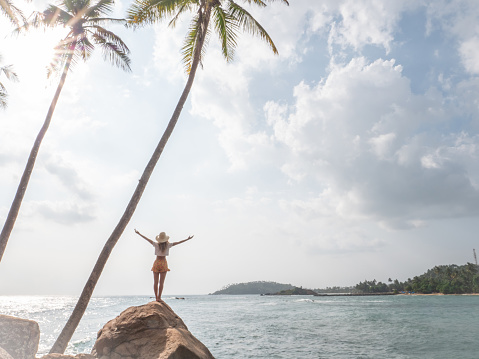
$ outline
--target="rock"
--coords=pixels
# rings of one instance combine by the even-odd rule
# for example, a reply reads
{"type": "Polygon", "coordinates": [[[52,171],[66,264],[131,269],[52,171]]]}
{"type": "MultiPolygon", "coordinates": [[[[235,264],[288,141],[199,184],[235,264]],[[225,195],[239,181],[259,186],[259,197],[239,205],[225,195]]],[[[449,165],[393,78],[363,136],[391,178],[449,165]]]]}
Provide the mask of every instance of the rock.
{"type": "Polygon", "coordinates": [[[56,354],[48,354],[40,358],[41,359],[86,359],[97,359],[92,355],[88,354],[84,354],[70,355],[58,354],[54,353],[56,354]]]}
{"type": "Polygon", "coordinates": [[[208,349],[190,333],[180,317],[176,315],[170,307],[164,302],[152,302],[145,305],[129,308],[123,312],[116,318],[108,322],[98,333],[96,342],[91,353],[99,359],[214,359],[208,349]]]}
{"type": "Polygon", "coordinates": [[[33,359],[38,349],[40,334],[40,330],[37,322],[4,315],[0,315],[0,346],[15,359],[33,359]]]}
{"type": "Polygon", "coordinates": [[[12,357],[7,351],[0,347],[0,359],[13,359],[12,357]]]}

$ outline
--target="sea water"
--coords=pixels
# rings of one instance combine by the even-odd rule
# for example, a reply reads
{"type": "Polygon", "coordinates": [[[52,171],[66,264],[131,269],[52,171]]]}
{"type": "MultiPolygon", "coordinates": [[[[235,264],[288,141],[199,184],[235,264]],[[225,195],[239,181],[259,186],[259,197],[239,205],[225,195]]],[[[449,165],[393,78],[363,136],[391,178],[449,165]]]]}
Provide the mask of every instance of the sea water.
{"type": "MultiPolygon", "coordinates": [[[[209,295],[195,296],[183,296],[179,299],[175,296],[168,296],[163,299],[183,320],[192,334],[205,344],[217,359],[276,358],[294,359],[325,358],[384,358],[479,359],[479,296],[398,296],[352,297],[272,296],[249,295],[245,296],[209,295]]],[[[66,322],[76,302],[76,297],[42,296],[0,296],[0,313],[38,321],[41,331],[39,356],[47,353],[66,322]]],[[[91,302],[67,349],[66,354],[89,353],[95,342],[97,331],[107,322],[129,307],[145,304],[152,299],[147,296],[122,296],[118,297],[93,297],[91,302]]]]}

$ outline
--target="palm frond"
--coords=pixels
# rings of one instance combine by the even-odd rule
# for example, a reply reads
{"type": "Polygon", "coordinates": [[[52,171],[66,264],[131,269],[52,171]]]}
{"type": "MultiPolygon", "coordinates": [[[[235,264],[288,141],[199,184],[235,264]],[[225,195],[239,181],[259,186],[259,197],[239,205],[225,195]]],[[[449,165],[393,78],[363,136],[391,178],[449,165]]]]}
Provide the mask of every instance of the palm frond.
{"type": "Polygon", "coordinates": [[[71,71],[76,64],[77,60],[75,54],[76,42],[74,38],[70,37],[71,31],[68,36],[57,44],[54,49],[55,51],[54,57],[51,62],[47,68],[47,78],[49,78],[53,75],[61,75],[62,72],[68,59],[70,54],[72,55],[70,67],[71,71]]]}
{"type": "Polygon", "coordinates": [[[18,35],[22,32],[27,31],[31,28],[37,29],[38,28],[43,28],[54,27],[58,25],[66,26],[71,20],[74,17],[59,7],[54,5],[49,5],[45,11],[41,12],[34,11],[29,18],[23,25],[16,28],[13,33],[18,35]]]}
{"type": "Polygon", "coordinates": [[[175,16],[181,7],[188,4],[195,4],[197,0],[136,0],[127,12],[127,19],[129,24],[134,27],[137,27],[160,22],[169,17],[175,16]]]}
{"type": "Polygon", "coordinates": [[[228,62],[233,60],[234,55],[237,44],[236,42],[238,27],[237,21],[228,13],[223,10],[220,6],[213,7],[213,12],[214,24],[216,32],[219,37],[221,44],[222,51],[223,55],[228,62]]]}
{"type": "Polygon", "coordinates": [[[130,51],[124,42],[117,36],[113,33],[99,26],[94,29],[96,30],[92,35],[95,42],[97,44],[102,48],[103,52],[103,56],[105,60],[109,60],[113,64],[122,69],[126,71],[131,71],[131,66],[130,68],[131,61],[128,55],[130,51]]]}
{"type": "MultiPolygon", "coordinates": [[[[13,72],[13,68],[12,65],[6,65],[8,66],[0,67],[0,75],[3,73],[7,78],[8,80],[16,82],[18,81],[18,78],[15,72],[13,72]]],[[[8,94],[6,89],[4,85],[0,81],[0,108],[4,109],[5,108],[7,107],[7,100],[8,94]]],[[[2,61],[2,57],[0,54],[0,62],[2,61]]]]}
{"type": "Polygon", "coordinates": [[[247,3],[251,5],[253,3],[260,6],[261,7],[266,7],[267,5],[264,1],[260,0],[242,0],[246,3],[247,3]]]}
{"type": "Polygon", "coordinates": [[[91,56],[93,52],[94,48],[94,46],[86,35],[87,34],[82,34],[77,40],[74,56],[72,57],[78,57],[82,59],[83,61],[87,61],[91,56]]]}
{"type": "Polygon", "coordinates": [[[0,0],[0,9],[3,14],[7,17],[14,26],[19,27],[21,22],[25,23],[27,21],[26,20],[21,10],[19,9],[15,6],[13,4],[10,0],[0,0]]]}
{"type": "Polygon", "coordinates": [[[244,31],[248,32],[254,36],[257,36],[263,40],[269,45],[272,50],[274,54],[278,54],[277,49],[271,38],[263,27],[254,19],[252,15],[243,8],[233,1],[229,0],[228,5],[226,10],[238,23],[239,27],[241,27],[244,31]]]}
{"type": "Polygon", "coordinates": [[[85,18],[90,19],[99,18],[100,16],[104,16],[113,12],[114,8],[114,0],[101,0],[96,3],[96,4],[89,7],[87,11],[85,13],[85,18]]]}
{"type": "Polygon", "coordinates": [[[283,3],[284,3],[289,6],[289,4],[288,0],[263,0],[265,1],[257,0],[243,0],[249,3],[253,2],[256,3],[264,3],[264,1],[271,3],[278,1],[282,2],[283,3]]]}
{"type": "Polygon", "coordinates": [[[6,65],[8,66],[1,67],[0,70],[0,74],[3,72],[7,79],[14,82],[18,82],[18,78],[17,74],[13,71],[13,65],[6,65]]]}
{"type": "Polygon", "coordinates": [[[5,109],[7,106],[7,99],[8,95],[6,90],[2,83],[0,81],[0,108],[5,109]]]}
{"type": "Polygon", "coordinates": [[[68,12],[74,15],[79,15],[77,14],[82,13],[84,14],[90,7],[90,0],[62,0],[61,3],[67,12],[68,12]]]}
{"type": "Polygon", "coordinates": [[[210,34],[208,27],[204,28],[204,17],[200,11],[199,14],[195,15],[190,23],[190,27],[184,41],[183,46],[181,49],[182,61],[185,68],[186,73],[189,74],[191,70],[191,66],[197,50],[199,44],[202,43],[199,55],[199,62],[202,67],[203,58],[206,52],[207,47],[210,34]],[[202,36],[204,36],[204,40],[200,41],[202,36]]]}
{"type": "Polygon", "coordinates": [[[170,21],[168,26],[172,27],[173,29],[176,25],[176,23],[180,16],[181,15],[188,10],[190,11],[192,10],[192,6],[190,2],[186,1],[183,5],[182,4],[179,8],[176,14],[170,21]]]}
{"type": "Polygon", "coordinates": [[[126,25],[127,21],[126,19],[121,19],[104,17],[102,18],[92,18],[85,22],[83,26],[85,28],[97,26],[103,26],[109,24],[121,24],[126,25]]]}
{"type": "Polygon", "coordinates": [[[54,27],[58,25],[62,25],[64,26],[68,24],[72,20],[73,16],[59,7],[54,5],[49,5],[46,10],[42,13],[44,17],[35,20],[41,22],[36,26],[42,25],[46,27],[54,27]]]}
{"type": "Polygon", "coordinates": [[[193,58],[195,53],[196,47],[201,29],[200,28],[201,25],[200,20],[200,16],[195,15],[192,21],[191,21],[189,29],[184,41],[184,44],[181,50],[183,64],[184,64],[185,70],[188,74],[190,72],[193,58]]]}

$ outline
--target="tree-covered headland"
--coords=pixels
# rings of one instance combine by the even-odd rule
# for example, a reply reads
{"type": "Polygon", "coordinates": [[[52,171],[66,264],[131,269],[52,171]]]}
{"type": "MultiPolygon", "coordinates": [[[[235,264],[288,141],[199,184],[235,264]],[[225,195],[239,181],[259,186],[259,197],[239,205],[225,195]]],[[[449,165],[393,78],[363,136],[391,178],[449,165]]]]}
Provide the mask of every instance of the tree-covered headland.
{"type": "Polygon", "coordinates": [[[396,292],[412,292],[424,294],[438,293],[447,294],[462,294],[479,293],[479,276],[478,265],[471,263],[462,266],[454,265],[444,265],[436,266],[420,276],[415,276],[413,279],[409,278],[405,282],[389,279],[388,283],[378,282],[375,280],[361,282],[355,286],[356,291],[363,293],[396,292]]]}
{"type": "Polygon", "coordinates": [[[279,292],[285,290],[289,290],[295,288],[290,284],[283,284],[274,282],[262,281],[253,281],[255,282],[242,283],[238,283],[230,284],[217,291],[213,293],[213,295],[224,294],[236,295],[253,294],[263,294],[279,292]]]}

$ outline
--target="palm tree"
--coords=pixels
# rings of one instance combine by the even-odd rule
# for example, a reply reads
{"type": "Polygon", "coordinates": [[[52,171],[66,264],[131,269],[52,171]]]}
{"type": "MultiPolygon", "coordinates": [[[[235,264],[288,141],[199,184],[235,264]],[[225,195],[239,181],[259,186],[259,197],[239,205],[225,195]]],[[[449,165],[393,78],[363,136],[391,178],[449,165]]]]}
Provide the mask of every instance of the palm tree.
{"type": "Polygon", "coordinates": [[[55,108],[70,68],[80,59],[85,61],[91,56],[96,44],[102,48],[105,59],[126,71],[130,71],[129,49],[118,36],[101,26],[105,23],[120,22],[125,23],[124,19],[114,19],[106,17],[113,10],[113,0],[100,0],[95,2],[88,0],[64,0],[58,5],[49,5],[43,13],[34,13],[31,21],[17,30],[19,31],[33,27],[53,27],[61,25],[69,29],[67,36],[57,44],[55,57],[49,68],[48,75],[61,73],[60,80],[43,125],[37,136],[30,154],[18,188],[0,236],[0,262],[17,217],[35,162],[41,143],[48,129],[55,108]]]}
{"type": "MultiPolygon", "coordinates": [[[[261,38],[269,45],[274,53],[278,53],[273,41],[260,24],[243,8],[231,0],[137,0],[128,11],[127,18],[132,27],[137,27],[170,19],[170,25],[174,26],[175,22],[182,14],[189,12],[194,14],[191,24],[182,48],[183,59],[188,77],[186,84],[167,127],[149,161],[127,206],[120,220],[105,244],[76,305],[67,323],[49,353],[63,353],[85,311],[103,269],[113,249],[130,220],[139,202],[150,177],[177,122],[192,86],[198,66],[204,55],[205,47],[210,31],[210,19],[214,21],[214,30],[218,35],[221,43],[223,55],[227,61],[232,61],[236,44],[236,37],[239,30],[243,30],[261,38]]],[[[272,2],[276,0],[242,0],[249,4],[255,4],[262,7],[266,6],[266,2],[272,2]]],[[[287,4],[287,0],[277,0],[287,4]]]]}
{"type": "MultiPolygon", "coordinates": [[[[18,78],[16,74],[13,70],[13,69],[12,65],[8,65],[6,66],[1,66],[0,69],[0,75],[3,73],[7,79],[14,82],[18,81],[18,78]]],[[[1,81],[0,83],[0,108],[6,108],[7,106],[7,97],[8,95],[5,87],[1,81]]],[[[0,54],[0,65],[2,61],[2,56],[0,54]]]]}

